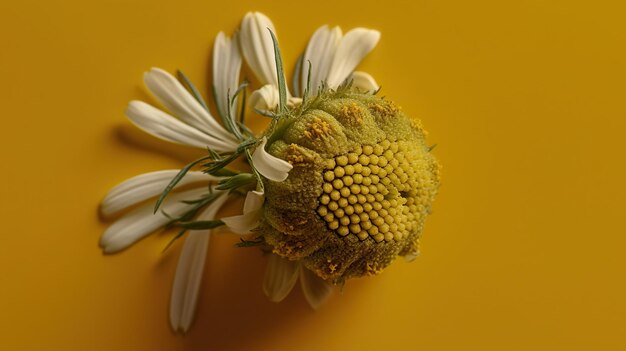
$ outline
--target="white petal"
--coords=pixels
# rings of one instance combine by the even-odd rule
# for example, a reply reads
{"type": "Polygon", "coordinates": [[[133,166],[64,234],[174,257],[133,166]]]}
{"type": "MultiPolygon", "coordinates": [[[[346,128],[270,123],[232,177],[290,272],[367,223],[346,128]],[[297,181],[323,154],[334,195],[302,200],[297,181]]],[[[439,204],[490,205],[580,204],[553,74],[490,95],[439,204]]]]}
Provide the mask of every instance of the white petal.
{"type": "Polygon", "coordinates": [[[184,87],[177,79],[167,72],[158,68],[153,68],[144,74],[144,81],[147,87],[164,106],[183,121],[193,127],[226,143],[230,143],[232,151],[237,147],[236,138],[220,125],[184,87]]]}
{"type": "Polygon", "coordinates": [[[248,12],[242,21],[240,39],[242,54],[248,64],[262,85],[269,84],[278,86],[276,71],[275,58],[273,44],[268,28],[276,34],[275,28],[271,20],[263,14],[258,12],[248,12]]]}
{"type": "Polygon", "coordinates": [[[261,209],[263,205],[264,201],[264,191],[249,191],[246,196],[243,209],[243,213],[249,213],[261,209]]]}
{"type": "Polygon", "coordinates": [[[204,149],[208,146],[219,152],[233,151],[233,142],[225,142],[208,135],[186,124],[164,112],[152,106],[141,101],[131,101],[127,107],[126,114],[135,125],[146,132],[160,139],[184,145],[197,147],[204,149]]]}
{"type": "Polygon", "coordinates": [[[251,158],[253,165],[258,172],[266,178],[275,181],[282,182],[288,177],[288,173],[293,167],[292,165],[285,161],[270,154],[265,151],[265,146],[267,141],[266,137],[263,137],[262,141],[256,148],[251,158]]]}
{"type": "Polygon", "coordinates": [[[301,91],[305,90],[307,86],[308,72],[308,61],[311,61],[311,86],[313,95],[317,94],[317,89],[321,84],[321,82],[327,79],[330,67],[342,35],[341,29],[338,26],[331,29],[326,25],[321,27],[314,33],[309,42],[304,54],[302,64],[301,87],[301,91]]]}
{"type": "Polygon", "coordinates": [[[404,256],[405,261],[408,262],[413,262],[418,256],[419,258],[420,252],[417,250],[414,251],[409,253],[404,256]]]}
{"type": "MultiPolygon", "coordinates": [[[[205,264],[205,261],[211,230],[196,230],[189,232],[181,252],[178,263],[172,290],[170,305],[170,321],[172,328],[176,331],[186,332],[190,327],[194,317],[205,264]]],[[[228,196],[222,195],[212,202],[200,215],[197,220],[210,220],[214,219],[217,212],[228,196]]]]}
{"type": "Polygon", "coordinates": [[[261,210],[256,210],[258,211],[254,211],[240,215],[233,216],[221,218],[221,219],[231,232],[236,234],[243,235],[251,233],[252,230],[258,226],[262,215],[261,210]]]}
{"type": "Polygon", "coordinates": [[[287,104],[289,107],[293,107],[298,106],[302,104],[303,99],[299,97],[289,97],[287,103],[287,104]]]}
{"type": "MultiPolygon", "coordinates": [[[[242,59],[239,51],[237,34],[234,34],[232,40],[220,32],[217,36],[214,44],[213,53],[213,87],[215,95],[217,108],[221,116],[226,117],[228,108],[227,107],[228,93],[230,90],[230,98],[234,94],[238,87],[240,70],[241,69],[242,59]]],[[[235,115],[232,113],[229,119],[235,115]]]]}
{"type": "Polygon", "coordinates": [[[380,38],[380,32],[373,30],[362,28],[355,28],[347,33],[341,40],[339,44],[328,74],[327,80],[329,88],[335,88],[345,81],[360,62],[376,45],[380,38]]]}
{"type": "Polygon", "coordinates": [[[272,111],[275,110],[279,103],[279,93],[277,88],[272,85],[268,84],[254,91],[251,95],[249,99],[249,105],[258,110],[272,111]]]}
{"type": "Polygon", "coordinates": [[[379,86],[375,80],[370,74],[364,72],[358,71],[354,71],[350,77],[351,80],[353,81],[352,86],[361,90],[370,92],[378,90],[379,86]]]}
{"type": "Polygon", "coordinates": [[[306,268],[302,267],[300,274],[301,287],[305,297],[309,304],[314,309],[318,309],[330,296],[333,290],[333,285],[327,282],[313,273],[313,272],[306,268]]]}
{"type": "Polygon", "coordinates": [[[101,237],[100,241],[100,245],[105,253],[114,253],[124,249],[168,223],[171,219],[164,215],[163,212],[173,217],[183,214],[190,206],[182,202],[184,200],[194,200],[209,190],[205,187],[202,188],[171,194],[167,197],[156,214],[153,214],[154,204],[148,204],[137,209],[123,216],[108,227],[101,237]]]}
{"type": "Polygon", "coordinates": [[[288,295],[293,288],[298,278],[299,263],[296,261],[291,261],[274,254],[269,254],[268,261],[263,287],[264,292],[269,299],[274,302],[280,302],[288,295]]]}
{"type": "MultiPolygon", "coordinates": [[[[108,192],[101,204],[101,212],[104,217],[109,217],[120,211],[160,194],[169,183],[179,172],[179,170],[165,170],[142,174],[129,179],[116,186],[108,192]]],[[[221,179],[195,170],[186,174],[174,188],[175,189],[190,184],[200,182],[208,182],[221,179]]]]}
{"type": "Polygon", "coordinates": [[[237,234],[248,234],[253,229],[257,227],[261,218],[261,211],[264,200],[264,193],[257,191],[249,191],[246,196],[246,199],[243,208],[243,214],[239,215],[221,218],[221,219],[231,231],[237,234]]]}

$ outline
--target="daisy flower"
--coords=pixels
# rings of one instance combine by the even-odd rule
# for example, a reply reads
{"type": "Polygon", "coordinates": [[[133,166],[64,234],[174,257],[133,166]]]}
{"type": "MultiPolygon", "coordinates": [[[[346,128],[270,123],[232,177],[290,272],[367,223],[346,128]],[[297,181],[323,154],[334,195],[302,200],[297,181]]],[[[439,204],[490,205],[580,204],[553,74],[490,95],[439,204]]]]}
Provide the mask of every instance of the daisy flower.
{"type": "Polygon", "coordinates": [[[290,90],[287,86],[275,28],[266,16],[258,12],[245,15],[239,32],[230,38],[219,32],[213,48],[213,90],[218,119],[214,118],[199,92],[181,71],[175,76],[155,67],[144,75],[145,85],[165,111],[140,101],[131,101],[126,112],[132,123],[157,138],[184,145],[206,149],[208,154],[181,169],[152,172],[131,178],[112,189],[102,201],[101,212],[105,218],[118,217],[101,236],[100,245],[105,253],[117,253],[160,228],[177,228],[178,232],[170,243],[185,237],[171,294],[170,319],[173,330],[185,332],[191,326],[198,297],[211,230],[222,225],[241,238],[240,247],[258,247],[269,255],[263,290],[270,300],[277,302],[285,298],[299,280],[306,299],[316,309],[327,300],[336,285],[340,285],[350,278],[378,274],[397,257],[414,258],[417,254],[419,237],[439,184],[439,166],[425,140],[425,132],[419,122],[406,116],[396,104],[377,96],[379,87],[373,77],[364,72],[354,71],[358,64],[378,43],[380,32],[357,27],[344,34],[339,27],[321,26],[312,36],[296,67],[290,90]],[[269,128],[257,136],[243,124],[247,107],[272,118],[269,128]],[[243,60],[250,67],[260,85],[246,102],[247,82],[240,84],[240,72],[243,60]],[[240,215],[219,218],[217,214],[222,205],[235,197],[246,197],[240,215]],[[243,157],[249,165],[249,170],[230,169],[230,163],[243,157]]]}

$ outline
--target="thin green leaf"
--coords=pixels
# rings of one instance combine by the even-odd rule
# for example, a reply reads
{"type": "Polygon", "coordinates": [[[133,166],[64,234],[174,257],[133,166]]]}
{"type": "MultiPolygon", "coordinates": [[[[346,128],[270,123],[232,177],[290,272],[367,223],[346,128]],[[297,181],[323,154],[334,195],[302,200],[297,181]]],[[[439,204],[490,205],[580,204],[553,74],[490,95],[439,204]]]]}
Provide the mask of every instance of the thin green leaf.
{"type": "Polygon", "coordinates": [[[241,130],[243,130],[245,134],[249,137],[250,137],[254,134],[253,133],[247,126],[242,123],[238,123],[239,126],[241,130]]]}
{"type": "Polygon", "coordinates": [[[238,172],[231,170],[225,167],[222,168],[212,173],[212,175],[217,176],[224,177],[228,177],[233,176],[238,174],[238,172]]]}
{"type": "Polygon", "coordinates": [[[430,152],[437,147],[438,144],[434,144],[428,148],[429,153],[430,152]]]}
{"type": "Polygon", "coordinates": [[[175,220],[176,221],[171,222],[172,225],[176,225],[176,223],[181,222],[185,222],[189,221],[202,209],[217,198],[217,196],[212,196],[203,201],[199,202],[185,213],[175,220]]]}
{"type": "Polygon", "coordinates": [[[239,138],[240,136],[240,132],[238,136],[237,133],[235,126],[233,125],[233,121],[231,107],[231,98],[230,93],[231,95],[230,89],[228,89],[227,94],[227,104],[226,109],[227,107],[226,117],[224,120],[227,127],[229,131],[234,134],[239,138]]]}
{"type": "Polygon", "coordinates": [[[170,192],[180,181],[189,171],[191,168],[198,164],[211,158],[211,155],[207,155],[190,163],[183,168],[179,172],[169,183],[161,194],[155,205],[153,214],[157,212],[160,206],[166,197],[170,192]]]}
{"type": "Polygon", "coordinates": [[[183,229],[173,238],[172,238],[164,248],[162,251],[162,253],[169,249],[174,242],[180,238],[186,233],[187,229],[183,229]]]}
{"type": "Polygon", "coordinates": [[[254,108],[256,109],[254,109],[256,113],[264,117],[275,118],[276,116],[276,114],[270,111],[258,109],[254,108]]]}
{"type": "Polygon", "coordinates": [[[190,221],[195,217],[197,213],[216,199],[220,196],[220,194],[211,192],[213,190],[209,188],[210,193],[204,197],[198,200],[194,200],[187,202],[189,205],[193,205],[184,213],[177,218],[167,217],[171,220],[166,224],[166,228],[170,228],[176,225],[181,222],[186,222],[190,221]]]}
{"type": "Polygon", "coordinates": [[[285,79],[283,66],[282,59],[280,51],[277,40],[275,35],[270,28],[267,28],[271,35],[273,43],[274,48],[276,68],[277,73],[279,96],[279,112],[286,112],[287,108],[287,89],[285,79]]]}
{"type": "Polygon", "coordinates": [[[218,185],[215,189],[218,190],[233,190],[252,183],[257,181],[255,175],[250,173],[240,173],[240,174],[230,177],[224,179],[220,181],[218,185]]]}
{"type": "Polygon", "coordinates": [[[236,98],[240,95],[243,90],[244,92],[246,87],[247,89],[248,83],[247,81],[243,81],[239,86],[231,98],[230,103],[231,105],[235,103],[236,98]]]}
{"type": "Polygon", "coordinates": [[[241,94],[241,92],[245,90],[248,85],[248,81],[244,81],[237,89],[232,96],[229,88],[227,95],[227,123],[231,132],[240,140],[244,139],[243,138],[241,131],[238,127],[236,121],[234,114],[233,108],[236,108],[236,101],[237,97],[241,94]]]}
{"type": "Polygon", "coordinates": [[[214,149],[208,148],[207,148],[207,150],[212,159],[217,160],[221,159],[223,157],[218,153],[213,150],[214,149]]]}
{"type": "Polygon", "coordinates": [[[213,175],[217,175],[218,170],[219,171],[236,159],[240,155],[248,148],[258,142],[255,138],[251,138],[239,144],[235,152],[225,158],[207,163],[203,165],[204,172],[213,175]]]}
{"type": "Polygon", "coordinates": [[[311,60],[307,60],[308,65],[307,82],[305,90],[303,94],[303,100],[302,105],[305,105],[307,99],[311,89],[311,71],[312,65],[310,61],[311,60]]]}
{"type": "Polygon", "coordinates": [[[170,219],[170,223],[175,221],[176,219],[165,211],[163,210],[161,210],[162,215],[169,219],[170,219]]]}
{"type": "MultiPolygon", "coordinates": [[[[218,115],[224,126],[228,131],[233,132],[230,128],[230,123],[229,125],[228,119],[227,112],[222,112],[220,108],[218,106],[218,115]]],[[[213,100],[217,102],[218,101],[217,90],[215,86],[213,84],[212,89],[213,100]]],[[[228,98],[227,96],[226,103],[228,106],[228,98]]]]}
{"type": "Polygon", "coordinates": [[[254,174],[257,181],[257,185],[258,189],[256,190],[259,190],[264,193],[265,192],[264,188],[264,184],[261,176],[257,169],[254,166],[254,164],[251,159],[251,153],[249,149],[248,149],[244,152],[246,152],[246,158],[254,174]]]}
{"type": "Polygon", "coordinates": [[[265,241],[264,241],[263,237],[260,237],[255,239],[251,240],[240,239],[240,242],[235,245],[238,247],[253,247],[265,245],[265,241]]]}
{"type": "Polygon", "coordinates": [[[224,222],[220,220],[207,220],[203,221],[195,221],[183,223],[179,223],[178,225],[187,230],[200,230],[213,229],[220,226],[224,225],[224,222]]]}
{"type": "Polygon", "coordinates": [[[302,66],[304,58],[304,54],[301,54],[298,58],[296,62],[296,64],[292,78],[292,86],[294,93],[296,97],[302,96],[301,93],[299,81],[300,76],[302,72],[302,66]]]}
{"type": "Polygon", "coordinates": [[[240,152],[235,152],[227,157],[222,159],[204,164],[201,166],[204,168],[203,172],[212,175],[217,176],[217,172],[219,172],[226,166],[236,159],[240,154],[240,152]]]}
{"type": "Polygon", "coordinates": [[[208,107],[201,95],[197,89],[184,73],[180,70],[177,70],[177,76],[182,85],[189,91],[192,95],[203,107],[207,112],[209,111],[208,107]]]}
{"type": "MultiPolygon", "coordinates": [[[[245,88],[242,93],[242,100],[240,112],[239,117],[239,121],[238,123],[241,129],[241,126],[245,126],[244,122],[245,120],[246,103],[247,97],[247,91],[245,88]]],[[[249,82],[245,79],[244,78],[244,83],[249,84],[249,82]]]]}

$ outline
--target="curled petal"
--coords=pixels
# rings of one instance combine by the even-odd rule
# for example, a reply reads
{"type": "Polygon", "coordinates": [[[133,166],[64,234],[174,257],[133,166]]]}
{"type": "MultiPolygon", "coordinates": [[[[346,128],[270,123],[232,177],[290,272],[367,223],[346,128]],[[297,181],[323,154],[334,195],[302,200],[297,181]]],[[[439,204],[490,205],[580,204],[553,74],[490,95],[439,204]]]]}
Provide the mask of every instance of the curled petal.
{"type": "Polygon", "coordinates": [[[293,107],[298,106],[302,104],[303,99],[299,97],[289,97],[287,103],[287,104],[289,107],[293,107]]]}
{"type": "Polygon", "coordinates": [[[288,173],[293,167],[292,165],[285,161],[270,154],[264,149],[267,141],[266,137],[263,137],[262,141],[256,148],[251,158],[252,159],[252,163],[255,168],[261,175],[270,180],[281,182],[288,178],[288,173]]]}
{"type": "Polygon", "coordinates": [[[301,91],[305,90],[307,86],[309,61],[311,64],[311,83],[312,93],[316,95],[317,89],[321,83],[327,79],[333,59],[342,35],[341,29],[337,26],[331,29],[326,25],[319,28],[312,36],[308,44],[303,57],[303,62],[301,77],[301,91]]]}
{"type": "Polygon", "coordinates": [[[108,227],[101,237],[100,241],[100,245],[105,253],[114,253],[123,250],[149,234],[160,228],[172,220],[170,217],[176,217],[181,215],[188,209],[190,205],[183,203],[182,200],[193,200],[207,192],[207,187],[200,188],[173,194],[168,197],[161,206],[161,211],[153,214],[154,204],[147,204],[123,216],[108,227]]]}
{"type": "Polygon", "coordinates": [[[404,258],[406,262],[413,262],[420,254],[418,250],[411,252],[405,255],[404,258]]]}
{"type": "Polygon", "coordinates": [[[327,301],[333,291],[333,287],[332,285],[316,275],[308,269],[302,267],[300,274],[301,287],[305,297],[310,306],[314,309],[318,309],[323,303],[327,301]]]}
{"type": "MultiPolygon", "coordinates": [[[[211,230],[196,230],[188,232],[188,236],[185,240],[179,259],[174,280],[170,304],[170,321],[172,328],[176,331],[186,332],[190,327],[194,317],[205,264],[206,255],[210,237],[211,230]]],[[[197,220],[210,220],[214,219],[217,212],[228,197],[225,195],[221,195],[212,202],[199,216],[197,220]]]]}
{"type": "Polygon", "coordinates": [[[380,32],[374,30],[362,28],[355,28],[347,33],[341,40],[338,46],[329,71],[327,79],[328,87],[335,88],[344,82],[360,62],[376,45],[380,38],[380,32]]]}
{"type": "Polygon", "coordinates": [[[356,71],[352,73],[349,79],[353,80],[352,86],[361,90],[370,92],[379,90],[379,86],[375,80],[370,74],[360,71],[356,71]]]}
{"type": "MultiPolygon", "coordinates": [[[[103,216],[109,217],[120,211],[151,198],[161,194],[163,190],[169,183],[179,172],[179,170],[165,170],[142,174],[129,179],[116,186],[108,192],[101,204],[100,210],[103,216]]],[[[192,171],[187,173],[183,179],[176,185],[174,189],[193,183],[214,181],[220,178],[196,171],[192,171]]]]}
{"type": "Polygon", "coordinates": [[[270,300],[274,302],[280,302],[289,294],[295,285],[298,277],[299,263],[296,261],[291,261],[274,254],[269,254],[268,261],[263,287],[263,291],[270,300]]]}
{"type": "Polygon", "coordinates": [[[233,151],[237,146],[237,142],[236,138],[217,122],[209,113],[184,87],[177,79],[167,72],[158,68],[153,68],[144,74],[144,81],[147,87],[162,104],[176,116],[189,125],[217,139],[229,144],[233,151]]]}
{"type": "Polygon", "coordinates": [[[274,54],[273,43],[268,28],[273,32],[276,33],[274,26],[270,19],[262,13],[256,12],[248,12],[242,21],[240,38],[241,48],[243,56],[261,84],[270,84],[274,86],[278,86],[278,82],[276,74],[276,67],[274,54]]]}
{"type": "Polygon", "coordinates": [[[264,201],[264,191],[249,191],[246,196],[246,200],[245,200],[243,209],[243,213],[249,213],[261,209],[263,205],[264,201]]]}
{"type": "Polygon", "coordinates": [[[221,219],[232,232],[239,234],[248,234],[253,229],[257,227],[261,217],[261,211],[264,200],[264,193],[257,191],[249,191],[247,194],[243,209],[243,214],[241,215],[226,217],[221,219]]]}
{"type": "Polygon", "coordinates": [[[239,51],[237,34],[233,35],[233,39],[228,38],[223,32],[219,32],[214,43],[213,54],[213,87],[215,95],[217,108],[220,115],[225,118],[233,118],[233,116],[227,116],[228,92],[230,91],[231,98],[237,89],[239,81],[239,77],[242,61],[241,55],[239,51]]]}
{"type": "Polygon", "coordinates": [[[219,152],[227,152],[236,149],[237,145],[230,142],[226,142],[206,134],[193,127],[186,124],[164,112],[148,104],[141,101],[131,101],[127,107],[126,114],[129,118],[131,122],[144,131],[160,139],[184,145],[196,147],[205,149],[207,146],[219,152]]]}
{"type": "Polygon", "coordinates": [[[272,85],[268,84],[253,92],[250,97],[250,106],[258,110],[263,110],[270,111],[275,110],[279,103],[279,93],[277,87],[272,85]]]}

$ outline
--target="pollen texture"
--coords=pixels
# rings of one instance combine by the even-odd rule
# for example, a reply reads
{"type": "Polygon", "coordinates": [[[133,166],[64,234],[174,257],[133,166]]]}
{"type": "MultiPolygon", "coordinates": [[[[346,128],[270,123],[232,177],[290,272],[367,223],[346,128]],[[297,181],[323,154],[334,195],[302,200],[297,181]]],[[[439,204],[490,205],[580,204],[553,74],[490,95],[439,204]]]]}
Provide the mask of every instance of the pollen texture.
{"type": "Polygon", "coordinates": [[[420,155],[405,142],[392,142],[385,140],[378,144],[358,146],[354,151],[328,161],[323,174],[324,181],[317,211],[327,224],[328,228],[341,237],[352,236],[348,240],[365,240],[370,238],[377,242],[401,242],[403,238],[407,238],[413,230],[419,226],[419,219],[421,215],[420,206],[423,208],[418,192],[421,186],[419,177],[420,155]]]}
{"type": "Polygon", "coordinates": [[[266,201],[263,220],[258,230],[274,253],[292,260],[298,260],[322,278],[339,283],[349,278],[377,274],[399,256],[413,256],[417,254],[419,237],[439,186],[439,166],[425,141],[425,132],[418,121],[408,117],[392,102],[375,96],[346,89],[336,92],[326,92],[285,119],[269,151],[273,154],[290,162],[294,167],[285,182],[266,181],[266,201]]]}

